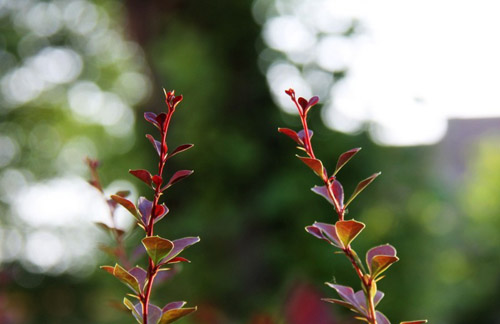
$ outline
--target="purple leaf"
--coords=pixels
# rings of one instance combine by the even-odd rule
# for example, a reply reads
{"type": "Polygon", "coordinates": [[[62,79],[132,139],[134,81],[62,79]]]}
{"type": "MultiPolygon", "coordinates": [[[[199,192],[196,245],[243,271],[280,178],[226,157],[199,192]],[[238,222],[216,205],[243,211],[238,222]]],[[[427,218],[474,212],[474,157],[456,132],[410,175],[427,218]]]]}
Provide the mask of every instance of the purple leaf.
{"type": "Polygon", "coordinates": [[[384,245],[378,246],[369,250],[366,255],[366,262],[372,276],[376,277],[386,270],[389,266],[398,261],[399,259],[396,255],[396,249],[392,246],[388,244],[384,245]]]}
{"type": "Polygon", "coordinates": [[[359,312],[356,307],[349,303],[345,301],[336,299],[328,298],[322,298],[322,300],[327,302],[337,304],[345,307],[351,309],[349,310],[354,310],[355,312],[359,312]]]}
{"type": "Polygon", "coordinates": [[[376,311],[376,316],[377,324],[391,324],[389,320],[388,320],[386,316],[379,311],[376,311]]]}
{"type": "Polygon", "coordinates": [[[302,146],[304,145],[303,140],[301,140],[297,133],[294,131],[290,129],[286,128],[278,128],[278,131],[281,133],[286,135],[296,142],[298,145],[302,146]]]}
{"type": "Polygon", "coordinates": [[[361,312],[363,315],[367,315],[367,311],[366,298],[364,293],[361,289],[354,294],[354,299],[355,297],[357,307],[361,312]]]}
{"type": "Polygon", "coordinates": [[[347,206],[348,205],[356,198],[358,194],[366,188],[370,183],[374,181],[376,177],[378,177],[381,173],[382,172],[378,172],[363,180],[359,183],[351,196],[345,205],[347,206]]]}
{"type": "Polygon", "coordinates": [[[330,203],[333,205],[334,205],[334,203],[332,199],[330,198],[326,185],[322,186],[314,186],[314,187],[310,189],[315,193],[323,197],[330,203]]]}
{"type": "Polygon", "coordinates": [[[355,306],[357,306],[357,302],[355,298],[353,289],[351,287],[334,284],[330,283],[326,283],[327,285],[336,290],[340,297],[345,301],[355,306]]]}
{"type": "MultiPolygon", "coordinates": [[[[147,313],[148,324],[150,323],[153,324],[157,324],[162,316],[162,309],[157,306],[153,304],[149,303],[148,308],[148,315],[147,313]]],[[[143,314],[142,309],[142,305],[143,304],[139,303],[134,306],[136,312],[137,312],[140,317],[138,320],[142,323],[142,318],[143,314]]]]}
{"type": "Polygon", "coordinates": [[[308,103],[308,107],[311,107],[315,105],[319,102],[319,98],[318,96],[314,96],[311,98],[310,99],[308,103]]]}
{"type": "Polygon", "coordinates": [[[187,303],[184,301],[178,301],[174,302],[171,302],[165,305],[162,310],[164,312],[168,311],[168,310],[181,308],[187,303]]]}
{"type": "Polygon", "coordinates": [[[334,181],[331,186],[332,186],[332,190],[335,198],[339,205],[338,207],[339,209],[343,209],[344,203],[344,191],[342,186],[340,182],[336,180],[334,180],[334,181]]]}
{"type": "Polygon", "coordinates": [[[149,220],[151,216],[151,214],[153,203],[145,198],[146,197],[140,197],[138,201],[138,207],[139,211],[142,216],[143,223],[146,225],[149,224],[149,220]]]}
{"type": "Polygon", "coordinates": [[[371,263],[373,258],[378,255],[392,256],[396,256],[397,252],[395,248],[389,244],[386,244],[371,248],[367,253],[366,256],[366,262],[369,267],[371,263]]]}
{"type": "MultiPolygon", "coordinates": [[[[364,293],[362,290],[358,290],[354,295],[357,302],[357,305],[359,305],[364,315],[367,315],[367,310],[368,308],[366,304],[366,298],[364,293]]],[[[377,291],[374,297],[374,306],[377,306],[380,301],[383,297],[384,293],[377,291]]]]}
{"type": "Polygon", "coordinates": [[[381,300],[384,296],[384,293],[380,291],[377,291],[374,297],[374,306],[377,306],[381,300]]]}
{"type": "Polygon", "coordinates": [[[319,222],[315,222],[312,226],[319,228],[323,234],[323,238],[330,242],[333,245],[340,248],[344,248],[337,233],[335,226],[331,224],[323,223],[319,222]]]}
{"type": "Polygon", "coordinates": [[[158,128],[160,128],[160,126],[156,120],[157,116],[155,113],[151,112],[145,112],[144,114],[144,118],[149,122],[154,125],[158,128]]]}
{"type": "Polygon", "coordinates": [[[325,239],[320,229],[314,226],[308,226],[305,228],[307,232],[319,239],[325,239]]]}
{"type": "Polygon", "coordinates": [[[145,282],[146,284],[147,273],[144,269],[138,266],[135,267],[129,270],[129,273],[136,278],[140,286],[142,292],[144,290],[145,282]]]}
{"type": "Polygon", "coordinates": [[[153,284],[153,287],[162,283],[166,281],[171,279],[173,276],[179,272],[179,269],[175,268],[173,268],[169,270],[163,269],[156,274],[155,280],[153,284]]]}
{"type": "Polygon", "coordinates": [[[332,175],[336,175],[341,168],[357,153],[362,149],[360,148],[354,148],[340,155],[337,162],[334,174],[332,175]]]}
{"type": "MultiPolygon", "coordinates": [[[[305,142],[305,132],[304,130],[300,130],[297,135],[298,135],[299,139],[303,142],[305,142]]],[[[312,130],[308,130],[309,136],[309,138],[312,138],[314,133],[312,130]]]]}
{"type": "Polygon", "coordinates": [[[197,243],[200,241],[200,237],[188,237],[184,238],[175,240],[172,242],[174,246],[172,250],[168,253],[168,255],[161,260],[162,264],[166,263],[178,255],[185,249],[188,247],[197,243]]]}
{"type": "Polygon", "coordinates": [[[181,145],[176,148],[168,155],[168,159],[180,153],[189,149],[195,145],[191,144],[184,144],[182,145],[181,145]]]}
{"type": "Polygon", "coordinates": [[[149,186],[151,186],[152,178],[151,174],[146,170],[139,169],[141,170],[129,170],[129,173],[133,175],[144,182],[149,186]]]}
{"type": "Polygon", "coordinates": [[[146,136],[147,138],[151,143],[160,157],[161,154],[161,150],[162,146],[161,142],[157,141],[152,135],[148,134],[146,136]]]}

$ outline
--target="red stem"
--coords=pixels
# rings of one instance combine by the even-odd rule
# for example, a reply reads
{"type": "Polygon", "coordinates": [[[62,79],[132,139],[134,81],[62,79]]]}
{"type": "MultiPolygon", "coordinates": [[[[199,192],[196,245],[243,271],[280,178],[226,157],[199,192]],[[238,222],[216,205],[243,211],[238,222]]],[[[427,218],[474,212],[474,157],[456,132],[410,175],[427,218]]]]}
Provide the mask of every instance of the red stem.
{"type": "MultiPolygon", "coordinates": [[[[349,259],[364,288],[365,296],[367,300],[368,312],[367,320],[368,320],[370,324],[377,324],[375,309],[371,288],[373,284],[373,280],[370,276],[366,276],[354,256],[353,251],[349,244],[346,248],[342,249],[347,258],[349,259]]],[[[312,146],[307,123],[307,111],[303,111],[293,96],[292,99],[298,109],[304,132],[304,147],[307,153],[311,158],[316,159],[312,146]]],[[[345,208],[341,207],[333,192],[331,185],[335,178],[330,179],[326,174],[323,174],[322,179],[326,186],[329,197],[334,203],[334,208],[340,221],[344,221],[345,208]]]]}
{"type": "MultiPolygon", "coordinates": [[[[152,289],[154,279],[159,269],[154,263],[150,256],[148,258],[147,285],[141,297],[143,316],[143,324],[148,324],[148,307],[152,289]]],[[[168,147],[167,149],[166,141],[169,124],[175,110],[167,101],[168,109],[167,116],[164,125],[161,125],[161,144],[160,160],[158,166],[158,175],[163,179],[163,172],[166,162],[167,153],[168,147]]],[[[149,222],[146,227],[146,232],[147,236],[153,236],[154,228],[154,215],[156,208],[159,204],[159,200],[162,194],[161,183],[156,186],[154,196],[151,212],[151,217],[149,218],[149,222]]]]}

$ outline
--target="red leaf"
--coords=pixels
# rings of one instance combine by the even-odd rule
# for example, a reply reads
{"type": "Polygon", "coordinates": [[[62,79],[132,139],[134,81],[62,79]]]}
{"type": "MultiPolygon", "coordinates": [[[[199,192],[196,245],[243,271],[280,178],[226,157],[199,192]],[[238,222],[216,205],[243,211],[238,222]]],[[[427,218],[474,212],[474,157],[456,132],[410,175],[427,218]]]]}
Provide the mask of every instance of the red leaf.
{"type": "Polygon", "coordinates": [[[339,170],[358,152],[362,149],[360,148],[354,148],[340,155],[340,156],[337,162],[334,174],[332,175],[336,175],[339,170]]]}
{"type": "Polygon", "coordinates": [[[296,142],[298,144],[302,146],[304,145],[303,141],[301,140],[296,132],[290,129],[286,128],[278,128],[278,131],[281,133],[286,135],[296,142]]]}
{"type": "Polygon", "coordinates": [[[374,181],[374,179],[380,175],[381,173],[382,172],[378,172],[365,179],[359,183],[351,196],[345,205],[347,206],[356,198],[358,194],[366,188],[370,183],[374,181]]]}
{"type": "Polygon", "coordinates": [[[138,212],[136,206],[130,201],[118,195],[111,195],[111,199],[118,203],[128,210],[141,224],[142,222],[141,217],[138,212]]]}
{"type": "Polygon", "coordinates": [[[302,109],[302,112],[305,112],[307,110],[308,106],[308,102],[305,98],[301,97],[299,97],[298,100],[298,102],[302,109]]]}
{"type": "Polygon", "coordinates": [[[129,173],[133,175],[144,182],[148,185],[151,186],[152,178],[151,174],[146,170],[139,169],[141,170],[129,170],[129,173]]]}
{"type": "Polygon", "coordinates": [[[114,267],[112,266],[100,266],[100,268],[104,270],[113,275],[114,273],[114,267]]]}
{"type": "Polygon", "coordinates": [[[193,173],[195,171],[191,170],[182,170],[178,171],[171,177],[166,186],[165,186],[161,189],[164,190],[176,183],[187,177],[193,173]]]}
{"type": "Polygon", "coordinates": [[[169,154],[167,158],[170,158],[180,153],[189,149],[195,145],[192,144],[184,144],[179,146],[172,151],[173,152],[169,154]]]}
{"type": "Polygon", "coordinates": [[[153,215],[154,213],[154,220],[155,224],[157,222],[165,216],[169,211],[165,204],[161,204],[156,206],[153,215]]]}
{"type": "Polygon", "coordinates": [[[304,113],[307,114],[307,113],[310,109],[311,108],[319,102],[319,97],[315,96],[311,98],[310,98],[307,104],[306,108],[304,108],[304,113]]]}
{"type": "Polygon", "coordinates": [[[183,97],[182,95],[178,95],[180,96],[176,96],[172,101],[172,105],[174,109],[181,101],[182,101],[183,97]]]}
{"type": "Polygon", "coordinates": [[[291,97],[293,100],[295,97],[295,93],[294,89],[290,88],[291,89],[285,90],[285,93],[291,97]]]}
{"type": "Polygon", "coordinates": [[[164,128],[165,123],[167,116],[165,113],[160,113],[156,118],[156,120],[160,128],[160,130],[164,128]]]}
{"type": "Polygon", "coordinates": [[[171,264],[175,263],[184,262],[190,263],[192,261],[189,261],[189,260],[182,257],[176,256],[178,257],[175,257],[167,262],[167,264],[171,264]]]}
{"type": "Polygon", "coordinates": [[[124,198],[124,197],[128,197],[126,196],[130,195],[130,191],[128,190],[124,190],[116,192],[116,196],[117,195],[124,198]]]}
{"type": "Polygon", "coordinates": [[[156,176],[153,176],[151,180],[152,180],[152,181],[157,187],[160,186],[161,186],[163,180],[162,179],[159,175],[154,175],[156,176]]]}
{"type": "Polygon", "coordinates": [[[320,160],[307,157],[303,157],[296,155],[299,159],[312,169],[318,176],[322,178],[322,179],[326,177],[325,175],[324,168],[321,161],[320,160]]]}

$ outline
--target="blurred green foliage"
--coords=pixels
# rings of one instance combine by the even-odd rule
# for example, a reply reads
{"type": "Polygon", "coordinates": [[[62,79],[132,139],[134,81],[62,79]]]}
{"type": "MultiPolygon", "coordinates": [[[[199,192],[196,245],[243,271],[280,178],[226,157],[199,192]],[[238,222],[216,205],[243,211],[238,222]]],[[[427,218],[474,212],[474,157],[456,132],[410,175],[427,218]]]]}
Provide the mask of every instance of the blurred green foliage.
{"type": "MultiPolygon", "coordinates": [[[[173,120],[168,144],[195,143],[195,148],[173,160],[167,169],[170,174],[181,168],[193,168],[196,174],[169,191],[164,200],[172,212],[155,230],[163,236],[172,239],[189,235],[201,235],[201,243],[186,253],[191,261],[173,281],[156,290],[152,301],[188,300],[190,305],[201,305],[198,313],[178,323],[247,323],[255,314],[266,313],[282,319],[284,304],[295,283],[304,281],[314,284],[323,296],[336,297],[335,292],[321,283],[331,280],[358,288],[348,262],[341,256],[333,255],[329,247],[306,233],[303,227],[315,221],[334,222],[334,214],[329,205],[309,190],[316,182],[315,176],[294,157],[294,145],[276,130],[278,126],[299,129],[298,119],[279,111],[270,99],[266,83],[257,66],[260,28],[251,17],[251,1],[155,1],[145,2],[130,0],[125,2],[105,1],[95,3],[120,28],[128,28],[142,47],[146,61],[134,56],[100,68],[92,67],[97,57],[85,58],[88,76],[105,90],[119,72],[138,64],[142,74],[149,70],[154,83],[150,102],[137,102],[135,131],[124,137],[112,137],[103,126],[83,123],[72,115],[65,100],[47,101],[57,95],[65,97],[65,86],[19,108],[2,111],[2,133],[19,138],[19,155],[9,166],[24,170],[35,179],[44,179],[63,173],[55,158],[67,142],[76,137],[96,148],[89,150],[103,161],[101,173],[106,184],[117,178],[126,178],[128,169],[144,168],[155,170],[154,153],[143,134],[155,131],[140,118],[144,111],[161,111],[163,107],[161,88],[174,89],[185,98],[173,120]]],[[[359,146],[364,148],[339,175],[347,193],[353,190],[357,182],[376,171],[383,173],[351,206],[348,216],[367,223],[364,235],[355,242],[357,251],[366,251],[370,246],[389,242],[397,248],[401,261],[391,268],[378,287],[387,294],[379,307],[390,319],[428,318],[431,323],[496,323],[500,317],[496,301],[500,295],[499,265],[500,168],[499,139],[494,137],[471,147],[470,158],[463,174],[455,179],[444,179],[439,168],[447,168],[437,159],[439,147],[392,148],[375,146],[365,134],[349,136],[329,131],[320,121],[319,110],[311,113],[316,153],[331,169],[340,153],[359,146]]],[[[108,306],[111,300],[117,301],[126,288],[103,272],[97,271],[85,276],[33,274],[15,262],[3,263],[0,274],[0,312],[7,310],[15,317],[11,323],[132,323],[132,318],[108,306]]],[[[1,21],[3,51],[14,52],[23,35],[4,14],[1,21]]],[[[9,218],[8,205],[4,200],[1,226],[15,226],[20,224],[9,218]]],[[[74,37],[65,33],[51,40],[58,44],[72,44],[74,37]]],[[[332,313],[346,322],[350,315],[332,306],[332,313]]],[[[138,235],[132,234],[127,241],[131,249],[139,243],[138,235]]],[[[140,182],[128,177],[144,195],[151,195],[140,182]]],[[[69,172],[82,172],[80,166],[69,172]]]]}

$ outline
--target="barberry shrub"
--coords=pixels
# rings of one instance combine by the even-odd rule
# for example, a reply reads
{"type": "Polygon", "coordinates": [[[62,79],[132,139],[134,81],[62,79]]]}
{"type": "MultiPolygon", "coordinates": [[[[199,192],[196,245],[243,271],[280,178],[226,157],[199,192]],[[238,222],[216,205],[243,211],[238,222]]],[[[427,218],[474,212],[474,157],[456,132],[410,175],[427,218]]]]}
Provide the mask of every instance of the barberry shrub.
{"type": "MultiPolygon", "coordinates": [[[[385,315],[375,309],[385,294],[378,290],[377,283],[385,277],[384,272],[393,264],[399,260],[396,254],[396,250],[392,245],[386,244],[371,248],[366,254],[366,267],[352,247],[352,243],[365,227],[364,223],[351,219],[345,220],[347,208],[362,191],[379,176],[380,172],[373,174],[359,183],[350,197],[345,202],[343,186],[336,177],[338,173],[362,148],[354,148],[340,155],[336,164],[334,171],[330,174],[324,166],[321,160],[316,157],[312,146],[311,139],[314,133],[308,128],[307,117],[310,109],[320,101],[316,95],[308,100],[302,97],[297,98],[293,89],[284,91],[291,99],[298,110],[303,129],[298,132],[287,128],[278,128],[279,132],[284,134],[293,139],[298,146],[296,147],[306,155],[295,155],[321,179],[322,185],[311,188],[313,192],[323,197],[332,205],[338,220],[333,224],[318,222],[306,227],[306,231],[315,237],[331,244],[337,253],[343,253],[348,259],[361,283],[361,290],[355,292],[353,288],[333,283],[325,283],[335,290],[341,299],[325,298],[325,301],[343,306],[356,313],[355,319],[372,324],[391,324],[385,315]]],[[[427,320],[418,320],[414,321],[401,322],[401,324],[412,324],[427,323],[427,320]]]]}
{"type": "MultiPolygon", "coordinates": [[[[115,247],[104,246],[103,249],[117,258],[118,262],[113,266],[101,266],[101,268],[114,276],[131,290],[123,300],[124,305],[129,309],[139,324],[169,324],[195,311],[197,307],[183,307],[187,303],[183,301],[168,302],[163,308],[150,303],[151,292],[156,279],[160,280],[173,274],[174,270],[172,266],[179,262],[191,262],[179,255],[182,251],[199,241],[200,237],[187,237],[171,241],[154,234],[154,225],[165,217],[170,210],[164,203],[160,203],[160,199],[170,187],[192,174],[193,170],[181,170],[174,173],[168,181],[164,180],[165,168],[168,160],[178,154],[192,148],[193,144],[183,144],[169,152],[167,144],[167,134],[172,117],[178,105],[182,100],[182,96],[175,96],[174,91],[165,91],[167,111],[157,114],[148,111],[144,115],[145,119],[159,130],[159,140],[147,133],[146,138],[150,141],[159,158],[158,169],[155,175],[146,170],[130,170],[129,173],[136,177],[147,185],[152,191],[152,201],[144,197],[139,198],[137,204],[125,198],[130,194],[124,191],[118,192],[107,199],[112,222],[112,227],[99,222],[98,225],[111,233],[117,243],[115,247]],[[146,267],[131,266],[132,262],[126,254],[123,242],[124,232],[116,227],[114,212],[119,204],[130,212],[138,225],[144,232],[145,236],[141,241],[143,248],[139,245],[136,250],[145,250],[147,257],[146,267]]],[[[97,172],[98,161],[87,159],[91,172],[91,178],[90,183],[102,193],[102,189],[97,172]]]]}

